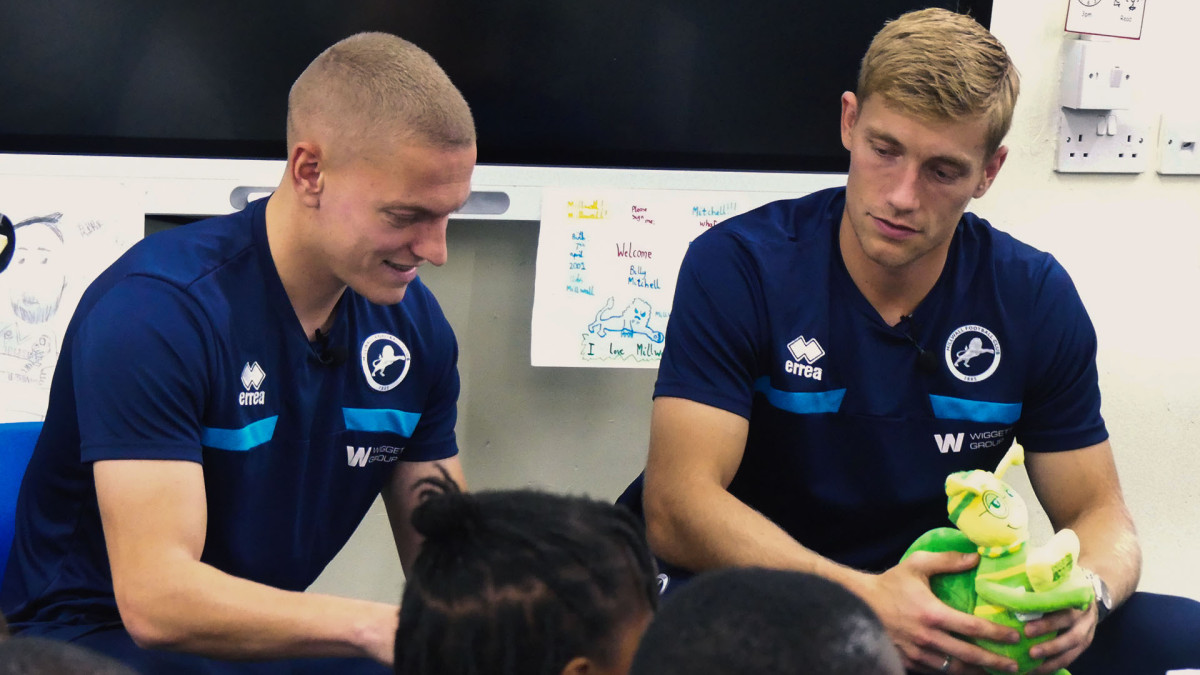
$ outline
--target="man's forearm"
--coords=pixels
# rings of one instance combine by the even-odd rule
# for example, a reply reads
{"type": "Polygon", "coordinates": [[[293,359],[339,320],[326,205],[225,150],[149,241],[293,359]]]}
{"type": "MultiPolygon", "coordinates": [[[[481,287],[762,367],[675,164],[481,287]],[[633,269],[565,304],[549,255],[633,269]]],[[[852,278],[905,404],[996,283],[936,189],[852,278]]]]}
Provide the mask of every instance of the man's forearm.
{"type": "Polygon", "coordinates": [[[1127,510],[1122,504],[1112,504],[1082,515],[1074,522],[1065,525],[1075,531],[1081,542],[1081,564],[1101,577],[1107,585],[1115,605],[1121,604],[1135,591],[1140,578],[1142,558],[1135,528],[1127,510]]]}
{"type": "Polygon", "coordinates": [[[656,554],[669,562],[697,572],[709,569],[734,566],[759,566],[780,569],[789,569],[817,574],[845,583],[847,577],[860,573],[827,559],[805,547],[772,521],[718,486],[693,488],[687,496],[677,495],[662,499],[648,498],[645,504],[648,536],[656,554]]]}
{"type": "Polygon", "coordinates": [[[261,659],[309,657],[368,657],[389,663],[398,619],[398,606],[340,597],[281,590],[232,576],[203,563],[190,561],[164,567],[159,578],[137,580],[138,587],[124,592],[118,587],[118,605],[127,629],[138,645],[230,659],[261,659]]]}

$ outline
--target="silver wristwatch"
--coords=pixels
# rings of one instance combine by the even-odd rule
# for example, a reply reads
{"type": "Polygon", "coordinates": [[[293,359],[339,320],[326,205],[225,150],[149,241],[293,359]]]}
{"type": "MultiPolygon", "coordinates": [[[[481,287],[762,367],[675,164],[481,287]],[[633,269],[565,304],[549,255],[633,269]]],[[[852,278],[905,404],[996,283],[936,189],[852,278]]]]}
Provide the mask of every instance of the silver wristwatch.
{"type": "Polygon", "coordinates": [[[1106,618],[1113,608],[1113,602],[1107,585],[1101,577],[1093,572],[1090,576],[1095,596],[1095,602],[1097,609],[1097,623],[1101,622],[1106,618]]]}

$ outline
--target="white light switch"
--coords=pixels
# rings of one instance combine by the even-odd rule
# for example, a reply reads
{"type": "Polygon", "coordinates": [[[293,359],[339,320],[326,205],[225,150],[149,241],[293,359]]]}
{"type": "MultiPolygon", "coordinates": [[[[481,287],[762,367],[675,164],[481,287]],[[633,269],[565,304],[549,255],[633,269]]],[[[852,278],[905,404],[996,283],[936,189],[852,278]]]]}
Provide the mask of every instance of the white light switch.
{"type": "Polygon", "coordinates": [[[1132,107],[1134,78],[1134,66],[1130,61],[1129,44],[1075,39],[1068,41],[1063,67],[1060,106],[1076,109],[1102,110],[1125,109],[1132,107]]]}

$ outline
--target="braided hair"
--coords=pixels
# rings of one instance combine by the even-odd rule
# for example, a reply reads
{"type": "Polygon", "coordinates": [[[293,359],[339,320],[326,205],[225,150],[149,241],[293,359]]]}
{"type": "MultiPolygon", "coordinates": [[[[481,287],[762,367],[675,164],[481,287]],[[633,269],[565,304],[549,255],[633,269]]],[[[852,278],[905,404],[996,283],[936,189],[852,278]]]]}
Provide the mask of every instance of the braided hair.
{"type": "Polygon", "coordinates": [[[573,658],[583,656],[605,665],[612,663],[622,626],[657,607],[656,569],[641,524],[626,508],[586,498],[557,495],[533,490],[512,490],[465,493],[444,472],[442,477],[425,478],[416,484],[423,502],[413,511],[412,522],[425,541],[409,572],[402,602],[395,651],[395,673],[407,675],[558,675],[573,658]]]}

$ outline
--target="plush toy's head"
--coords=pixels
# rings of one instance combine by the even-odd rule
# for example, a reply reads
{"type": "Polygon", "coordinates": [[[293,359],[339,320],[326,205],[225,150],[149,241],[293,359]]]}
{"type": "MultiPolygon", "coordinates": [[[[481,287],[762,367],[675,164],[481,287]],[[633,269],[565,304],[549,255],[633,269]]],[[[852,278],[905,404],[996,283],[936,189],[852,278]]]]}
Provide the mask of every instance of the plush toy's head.
{"type": "Polygon", "coordinates": [[[952,474],[946,481],[949,516],[953,523],[977,545],[987,547],[1005,547],[1028,539],[1028,511],[1025,502],[1005,483],[995,478],[990,472],[976,470],[952,474]]]}
{"type": "Polygon", "coordinates": [[[985,547],[1005,547],[1028,540],[1028,509],[1023,499],[1017,494],[1000,478],[1009,466],[1023,462],[1023,453],[1018,445],[1013,445],[1014,449],[1003,460],[995,473],[981,470],[952,473],[946,480],[945,487],[948,498],[947,507],[950,520],[975,544],[985,547]]]}

